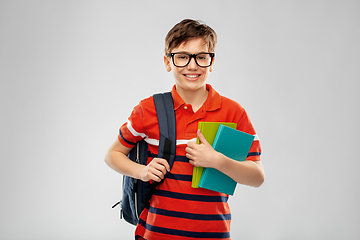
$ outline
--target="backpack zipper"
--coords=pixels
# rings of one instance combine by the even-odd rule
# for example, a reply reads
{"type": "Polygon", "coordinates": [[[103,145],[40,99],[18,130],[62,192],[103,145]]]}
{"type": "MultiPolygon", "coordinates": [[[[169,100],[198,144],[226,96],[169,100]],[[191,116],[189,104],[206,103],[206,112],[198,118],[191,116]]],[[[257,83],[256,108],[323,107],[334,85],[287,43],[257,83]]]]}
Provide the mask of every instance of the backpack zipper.
{"type": "MultiPolygon", "coordinates": [[[[135,187],[136,183],[137,185],[137,180],[138,179],[134,178],[134,186],[135,204],[135,216],[138,221],[139,217],[138,208],[137,202],[138,198],[138,193],[136,188],[135,187]]],[[[121,220],[123,215],[122,204],[122,198],[121,200],[113,205],[112,208],[114,208],[118,205],[120,205],[119,217],[121,220]]],[[[135,162],[140,164],[140,147],[138,142],[136,146],[137,152],[136,158],[135,162]]],[[[124,187],[124,183],[123,181],[122,188],[124,187]]]]}

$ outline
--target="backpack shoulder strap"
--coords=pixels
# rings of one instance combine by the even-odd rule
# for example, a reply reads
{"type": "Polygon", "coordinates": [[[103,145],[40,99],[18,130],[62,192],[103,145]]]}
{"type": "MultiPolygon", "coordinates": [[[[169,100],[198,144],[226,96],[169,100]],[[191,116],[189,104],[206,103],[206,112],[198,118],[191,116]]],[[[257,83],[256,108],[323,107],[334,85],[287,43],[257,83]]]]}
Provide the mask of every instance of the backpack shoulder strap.
{"type": "Polygon", "coordinates": [[[158,119],[159,131],[160,135],[159,136],[159,146],[158,157],[166,159],[169,163],[170,167],[172,167],[176,154],[176,122],[175,117],[174,106],[172,97],[171,92],[165,92],[167,93],[154,94],[153,97],[157,114],[158,119]]]}
{"type": "MultiPolygon", "coordinates": [[[[176,121],[175,117],[174,106],[172,96],[170,91],[165,93],[155,94],[153,96],[158,119],[159,131],[159,144],[158,157],[163,158],[167,160],[171,169],[176,155],[176,121]]],[[[148,193],[144,203],[145,207],[148,203],[157,186],[162,183],[164,179],[160,182],[153,182],[148,193]]]]}

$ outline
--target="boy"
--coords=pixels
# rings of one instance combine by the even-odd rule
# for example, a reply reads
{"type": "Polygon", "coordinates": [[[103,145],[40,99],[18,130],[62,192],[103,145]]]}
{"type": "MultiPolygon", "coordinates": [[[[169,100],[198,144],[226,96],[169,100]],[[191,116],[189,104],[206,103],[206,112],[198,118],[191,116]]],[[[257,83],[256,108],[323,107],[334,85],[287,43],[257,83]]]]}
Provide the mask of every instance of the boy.
{"type": "Polygon", "coordinates": [[[118,137],[108,151],[105,157],[106,163],[117,172],[145,181],[161,181],[166,173],[170,171],[163,183],[158,186],[150,200],[150,204],[141,214],[135,232],[135,239],[159,240],[164,239],[230,239],[230,227],[231,215],[227,201],[228,195],[200,188],[191,188],[191,181],[193,166],[215,168],[231,177],[238,183],[256,187],[260,186],[264,180],[264,172],[260,159],[261,150],[259,140],[255,137],[246,162],[240,162],[230,159],[214,150],[198,129],[198,122],[232,122],[237,123],[237,129],[256,136],[256,133],[244,109],[236,102],[220,95],[205,81],[213,68],[214,60],[214,51],[217,39],[216,33],[209,26],[190,19],[185,19],[173,27],[166,36],[164,62],[167,71],[173,73],[175,80],[175,84],[171,92],[173,98],[177,129],[177,140],[176,157],[171,172],[167,160],[149,157],[147,166],[137,164],[128,159],[127,155],[137,141],[144,139],[148,142],[150,154],[156,156],[158,149],[159,132],[155,108],[152,97],[142,100],[134,109],[129,118],[128,122],[121,126],[118,137]],[[196,144],[195,140],[198,135],[201,144],[196,144]]]}

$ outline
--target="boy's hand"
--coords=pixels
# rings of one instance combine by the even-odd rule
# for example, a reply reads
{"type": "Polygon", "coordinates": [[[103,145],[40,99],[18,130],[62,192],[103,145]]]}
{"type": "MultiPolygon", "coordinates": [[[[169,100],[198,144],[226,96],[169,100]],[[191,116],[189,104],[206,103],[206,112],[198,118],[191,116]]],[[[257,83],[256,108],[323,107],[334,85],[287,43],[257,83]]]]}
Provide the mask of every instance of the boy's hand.
{"type": "Polygon", "coordinates": [[[219,153],[213,149],[213,147],[209,144],[199,129],[197,132],[197,136],[198,136],[201,143],[197,144],[193,142],[188,142],[187,146],[185,150],[187,152],[185,157],[189,158],[189,163],[195,166],[200,167],[211,167],[215,168],[216,160],[217,157],[219,153]]]}
{"type": "Polygon", "coordinates": [[[145,182],[152,180],[158,182],[160,182],[164,177],[167,172],[170,171],[170,167],[167,161],[167,160],[160,158],[154,158],[148,165],[144,167],[140,174],[140,179],[145,182]]]}

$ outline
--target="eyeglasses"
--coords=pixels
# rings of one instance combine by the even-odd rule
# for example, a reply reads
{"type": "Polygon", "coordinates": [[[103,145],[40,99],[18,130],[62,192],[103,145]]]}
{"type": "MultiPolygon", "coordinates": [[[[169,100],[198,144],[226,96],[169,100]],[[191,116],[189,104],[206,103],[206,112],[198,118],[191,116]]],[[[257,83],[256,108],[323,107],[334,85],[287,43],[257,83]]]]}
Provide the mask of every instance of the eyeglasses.
{"type": "Polygon", "coordinates": [[[180,53],[170,53],[166,55],[168,56],[166,57],[171,57],[174,65],[177,67],[183,67],[187,66],[190,62],[193,57],[194,59],[196,64],[201,67],[208,67],[212,65],[213,59],[215,55],[214,53],[200,53],[196,54],[180,53]]]}

